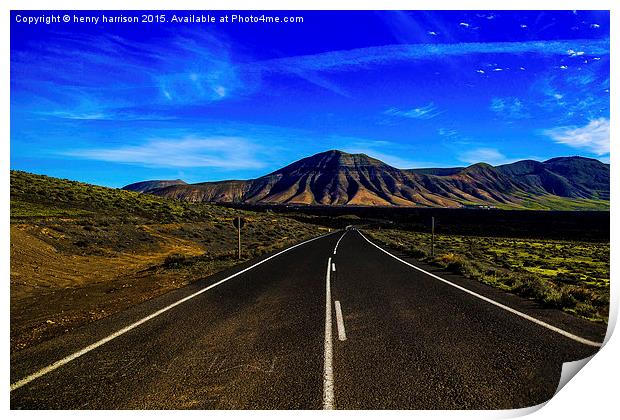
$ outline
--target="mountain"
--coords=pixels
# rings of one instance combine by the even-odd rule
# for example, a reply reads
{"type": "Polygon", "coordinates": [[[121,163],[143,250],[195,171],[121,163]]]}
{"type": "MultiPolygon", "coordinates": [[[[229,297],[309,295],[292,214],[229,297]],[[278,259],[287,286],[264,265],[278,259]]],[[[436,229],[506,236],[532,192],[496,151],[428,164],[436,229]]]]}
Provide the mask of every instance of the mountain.
{"type": "Polygon", "coordinates": [[[123,189],[145,192],[164,197],[196,202],[264,204],[396,206],[451,207],[478,206],[491,206],[502,208],[568,209],[609,209],[609,166],[597,160],[579,157],[560,157],[541,162],[526,160],[495,167],[482,162],[468,167],[416,169],[401,170],[364,154],[350,154],[336,150],[329,150],[300,160],[267,175],[251,180],[236,180],[187,184],[181,181],[149,181],[128,185],[123,189]]]}
{"type": "Polygon", "coordinates": [[[496,169],[500,172],[517,180],[532,192],[537,192],[541,194],[548,193],[562,197],[609,200],[610,176],[610,170],[609,165],[604,164],[597,160],[580,157],[560,157],[551,159],[541,163],[533,160],[526,160],[507,165],[498,166],[496,169]]]}
{"type": "Polygon", "coordinates": [[[405,171],[412,173],[427,175],[436,175],[441,176],[452,175],[457,173],[466,168],[463,167],[454,167],[450,168],[428,168],[410,169],[405,171]]]}
{"type": "Polygon", "coordinates": [[[158,189],[170,186],[179,185],[186,185],[188,184],[178,178],[177,180],[156,180],[144,181],[131,184],[122,188],[125,190],[134,191],[136,192],[147,193],[152,191],[158,189]]]}

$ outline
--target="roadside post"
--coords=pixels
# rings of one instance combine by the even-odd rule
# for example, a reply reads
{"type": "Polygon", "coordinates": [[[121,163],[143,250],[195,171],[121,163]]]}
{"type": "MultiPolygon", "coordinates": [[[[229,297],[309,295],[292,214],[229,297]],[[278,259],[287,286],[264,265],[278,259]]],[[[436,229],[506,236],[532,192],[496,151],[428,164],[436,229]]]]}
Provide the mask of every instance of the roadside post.
{"type": "Polygon", "coordinates": [[[436,217],[432,216],[431,221],[431,257],[434,257],[434,253],[435,231],[435,218],[436,217]]]}
{"type": "Polygon", "coordinates": [[[241,257],[241,228],[243,227],[245,223],[245,219],[244,219],[239,216],[238,216],[233,219],[233,226],[237,229],[238,233],[238,258],[240,261],[241,257]]]}

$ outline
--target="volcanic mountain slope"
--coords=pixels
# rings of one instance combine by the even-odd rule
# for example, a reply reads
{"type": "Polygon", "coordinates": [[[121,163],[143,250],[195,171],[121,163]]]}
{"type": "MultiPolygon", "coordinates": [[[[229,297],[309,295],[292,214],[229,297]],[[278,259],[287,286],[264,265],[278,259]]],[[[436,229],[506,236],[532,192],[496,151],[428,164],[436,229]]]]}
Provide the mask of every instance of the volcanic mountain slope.
{"type": "Polygon", "coordinates": [[[597,160],[579,157],[560,157],[541,162],[527,160],[516,162],[512,164],[499,166],[496,169],[505,175],[514,178],[524,185],[526,189],[543,193],[548,193],[563,197],[609,200],[610,178],[610,169],[608,164],[604,164],[597,160]]]}
{"type": "MultiPolygon", "coordinates": [[[[608,208],[609,188],[609,166],[596,160],[577,157],[557,158],[542,162],[528,160],[495,167],[482,163],[463,168],[445,168],[400,170],[364,154],[349,154],[334,149],[302,159],[267,175],[251,180],[238,180],[189,184],[173,181],[172,185],[150,188],[147,193],[195,202],[271,204],[398,206],[459,207],[467,205],[489,205],[507,208],[608,208]]],[[[137,191],[143,183],[128,185],[125,189],[137,191]]]]}
{"type": "Polygon", "coordinates": [[[123,189],[138,192],[147,193],[160,188],[177,185],[188,185],[183,181],[179,179],[175,180],[158,180],[144,181],[131,184],[124,187],[123,189]]]}

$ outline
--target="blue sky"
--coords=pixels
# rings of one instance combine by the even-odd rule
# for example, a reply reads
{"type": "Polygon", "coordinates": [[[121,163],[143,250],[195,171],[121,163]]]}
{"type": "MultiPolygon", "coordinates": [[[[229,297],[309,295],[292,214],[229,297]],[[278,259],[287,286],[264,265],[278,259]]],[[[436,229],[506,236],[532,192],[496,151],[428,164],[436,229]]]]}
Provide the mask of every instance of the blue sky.
{"type": "MultiPolygon", "coordinates": [[[[497,165],[527,158],[542,160],[558,156],[579,155],[609,161],[609,12],[593,11],[323,12],[264,12],[268,16],[303,16],[303,23],[107,24],[64,23],[28,24],[16,20],[58,12],[11,12],[11,168],[116,187],[144,179],[183,179],[189,182],[228,179],[245,179],[263,175],[302,157],[330,149],[369,154],[399,168],[464,166],[481,161],[497,165]]],[[[145,12],[83,11],[82,16],[139,16],[145,12]]],[[[167,18],[197,14],[224,16],[227,12],[166,12],[167,18]]]]}

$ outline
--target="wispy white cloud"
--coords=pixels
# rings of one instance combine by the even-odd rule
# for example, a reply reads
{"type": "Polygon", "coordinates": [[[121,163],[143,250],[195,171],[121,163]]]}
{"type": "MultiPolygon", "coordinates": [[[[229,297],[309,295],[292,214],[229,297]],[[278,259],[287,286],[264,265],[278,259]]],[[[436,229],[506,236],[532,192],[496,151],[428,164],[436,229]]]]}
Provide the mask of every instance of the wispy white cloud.
{"type": "Polygon", "coordinates": [[[332,81],[328,78],[316,71],[310,70],[305,70],[300,68],[298,69],[290,69],[290,73],[295,75],[304,80],[314,85],[322,88],[344,97],[351,97],[351,94],[344,89],[338,84],[332,81]]]}
{"type": "Polygon", "coordinates": [[[324,71],[348,71],[358,68],[365,68],[371,65],[384,65],[396,62],[401,62],[430,59],[440,59],[452,56],[464,56],[472,54],[522,54],[529,53],[550,56],[563,56],[570,49],[577,49],[589,55],[609,55],[609,39],[584,39],[579,40],[507,42],[465,43],[399,44],[333,51],[315,54],[274,59],[251,63],[252,71],[287,73],[303,70],[324,71]]]}
{"type": "Polygon", "coordinates": [[[498,165],[503,164],[509,162],[506,156],[498,150],[494,148],[478,148],[462,152],[458,155],[458,159],[463,162],[470,164],[481,163],[481,162],[486,163],[493,165],[498,165]]]}
{"type": "Polygon", "coordinates": [[[77,109],[66,111],[43,111],[35,112],[36,115],[66,120],[85,121],[167,121],[175,119],[174,116],[159,114],[141,112],[137,113],[129,109],[118,110],[106,109],[99,111],[89,111],[77,109]]]}
{"type": "Polygon", "coordinates": [[[238,73],[236,68],[230,61],[222,60],[210,59],[204,66],[209,68],[199,71],[185,71],[174,73],[162,73],[155,76],[156,81],[162,96],[168,100],[178,104],[209,102],[219,101],[225,99],[233,92],[237,92],[242,91],[245,87],[240,75],[238,73]]]}
{"type": "Polygon", "coordinates": [[[476,16],[480,18],[484,18],[488,20],[492,20],[495,19],[496,16],[495,15],[491,13],[492,14],[477,13],[476,16]]]}
{"type": "Polygon", "coordinates": [[[215,137],[203,138],[187,137],[179,139],[154,139],[138,145],[125,145],[107,148],[77,149],[60,152],[60,154],[84,159],[137,165],[147,167],[182,168],[190,168],[207,167],[222,169],[253,169],[265,167],[265,163],[255,155],[259,148],[253,141],[239,137],[215,137]]]}
{"type": "Polygon", "coordinates": [[[596,81],[597,75],[590,72],[579,72],[579,73],[566,77],[566,82],[572,86],[581,87],[586,87],[596,81]]]}
{"type": "Polygon", "coordinates": [[[432,31],[443,30],[442,22],[435,20],[431,22],[427,23],[417,18],[407,11],[389,11],[391,12],[376,14],[397,42],[401,44],[410,44],[425,41],[428,37],[428,32],[430,27],[432,31]]]}
{"type": "Polygon", "coordinates": [[[384,114],[387,115],[407,118],[416,119],[426,120],[431,119],[443,113],[431,102],[426,105],[419,107],[407,110],[403,110],[395,108],[390,108],[384,111],[384,114]]]}
{"type": "Polygon", "coordinates": [[[479,147],[481,144],[469,135],[461,132],[453,128],[441,127],[437,129],[438,138],[448,147],[454,149],[457,154],[461,152],[464,149],[479,147]]]}
{"type": "Polygon", "coordinates": [[[94,112],[90,113],[84,112],[58,111],[53,111],[51,112],[40,112],[39,114],[63,119],[76,120],[103,120],[108,119],[108,115],[102,112],[94,112]]]}
{"type": "Polygon", "coordinates": [[[513,97],[501,98],[495,98],[491,99],[490,110],[492,111],[501,117],[508,119],[522,119],[529,118],[530,116],[523,102],[518,98],[513,97]]]}
{"type": "Polygon", "coordinates": [[[437,131],[438,135],[445,138],[452,139],[450,138],[455,138],[458,134],[457,130],[446,128],[439,128],[437,131]]]}
{"type": "Polygon", "coordinates": [[[603,93],[609,86],[609,79],[604,75],[600,75],[595,68],[585,67],[578,71],[566,70],[566,75],[557,73],[537,79],[532,86],[532,90],[538,94],[530,99],[529,104],[535,116],[539,113],[552,114],[557,126],[566,126],[574,124],[575,118],[587,121],[609,116],[609,97],[603,93]]]}
{"type": "MultiPolygon", "coordinates": [[[[415,43],[411,40],[421,40],[439,32],[420,27],[406,38],[406,43],[328,52],[258,61],[254,61],[249,57],[233,58],[231,45],[226,41],[204,32],[190,36],[181,31],[166,43],[148,44],[111,35],[75,37],[69,33],[59,37],[60,41],[42,44],[37,52],[12,54],[10,63],[24,75],[20,79],[25,85],[33,81],[52,79],[54,86],[64,86],[62,103],[56,98],[61,94],[57,92],[48,95],[54,109],[85,115],[95,115],[100,112],[110,114],[109,109],[157,104],[178,106],[215,102],[257,92],[270,74],[285,74],[298,76],[308,82],[342,96],[352,95],[331,78],[329,72],[352,71],[383,65],[423,60],[437,60],[474,54],[518,54],[565,55],[569,49],[591,55],[609,55],[609,39],[511,42],[453,43],[415,43]],[[69,68],[68,72],[41,73],[41,68],[69,68]],[[93,109],[83,109],[79,104],[86,97],[94,104],[93,109]],[[102,74],[114,75],[114,83],[102,84],[102,74]],[[42,60],[42,65],[35,68],[29,64],[34,60],[42,60]],[[79,81],[69,75],[80,73],[79,81]],[[85,68],[96,68],[98,71],[81,71],[85,68]]],[[[408,27],[409,21],[405,20],[401,26],[408,27]]]]}
{"type": "MultiPolygon", "coordinates": [[[[255,82],[246,72],[240,73],[231,56],[231,46],[224,41],[204,31],[190,33],[180,28],[164,42],[153,42],[139,41],[107,33],[97,34],[56,33],[47,43],[38,43],[35,47],[11,55],[11,64],[21,75],[16,80],[38,96],[45,96],[48,103],[43,106],[40,100],[31,100],[33,112],[43,115],[56,113],[58,118],[94,120],[98,114],[103,119],[127,120],[119,110],[132,107],[183,106],[189,104],[201,104],[219,101],[254,91],[255,82]],[[62,68],[63,71],[49,73],[48,68],[62,68]],[[31,65],[36,59],[38,66],[31,65]]],[[[134,116],[140,118],[136,109],[134,116]]],[[[142,119],[151,119],[148,114],[142,119]]]]}
{"type": "Polygon", "coordinates": [[[609,154],[610,150],[610,126],[609,119],[605,118],[599,118],[591,121],[586,125],[581,127],[575,126],[568,126],[560,127],[544,130],[543,133],[558,143],[579,149],[586,150],[600,156],[609,154]]]}

